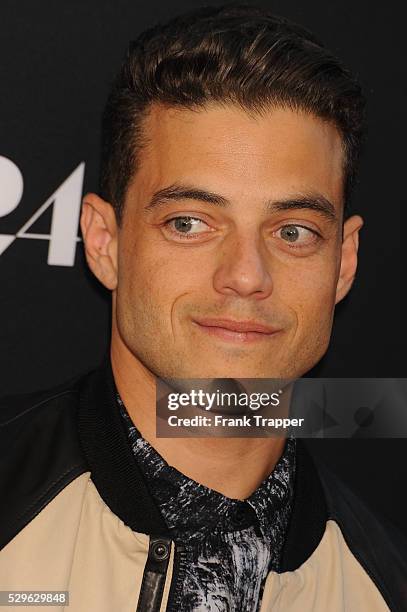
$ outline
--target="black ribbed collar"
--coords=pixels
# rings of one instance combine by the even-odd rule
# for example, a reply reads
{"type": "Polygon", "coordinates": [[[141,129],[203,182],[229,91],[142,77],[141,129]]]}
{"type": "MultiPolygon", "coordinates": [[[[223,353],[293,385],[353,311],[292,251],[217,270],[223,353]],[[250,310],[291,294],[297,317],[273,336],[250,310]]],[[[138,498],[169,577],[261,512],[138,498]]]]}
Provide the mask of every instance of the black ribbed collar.
{"type": "Polygon", "coordinates": [[[107,360],[100,369],[90,374],[85,380],[80,392],[79,429],[81,444],[91,471],[91,477],[102,498],[114,513],[135,531],[143,533],[169,537],[168,530],[158,509],[151,498],[141,473],[137,466],[122,423],[122,418],[117,407],[115,397],[116,389],[110,364],[107,360]]]}
{"type": "MultiPolygon", "coordinates": [[[[102,498],[112,511],[127,525],[135,531],[151,535],[169,536],[168,530],[159,510],[151,496],[135,459],[123,425],[121,416],[116,403],[116,390],[110,363],[108,359],[100,369],[90,374],[85,380],[80,391],[80,405],[78,418],[80,441],[90,469],[92,479],[102,498]]],[[[301,565],[314,551],[321,539],[326,527],[327,513],[324,494],[316,468],[301,439],[297,439],[296,470],[293,507],[282,559],[282,571],[292,571],[301,565]]]]}

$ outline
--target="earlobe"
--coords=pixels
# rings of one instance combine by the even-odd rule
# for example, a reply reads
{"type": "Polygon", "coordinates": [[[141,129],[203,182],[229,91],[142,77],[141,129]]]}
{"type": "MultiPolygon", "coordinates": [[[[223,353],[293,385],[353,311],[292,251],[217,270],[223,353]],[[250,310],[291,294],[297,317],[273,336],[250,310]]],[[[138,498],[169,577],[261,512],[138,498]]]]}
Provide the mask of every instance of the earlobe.
{"type": "Polygon", "coordinates": [[[356,274],[358,258],[359,232],[363,225],[363,220],[359,215],[354,215],[348,219],[344,224],[341,257],[341,262],[337,286],[335,303],[341,301],[348,293],[352,286],[356,274]]]}
{"type": "Polygon", "coordinates": [[[85,248],[86,258],[89,266],[93,273],[104,286],[111,290],[116,289],[117,283],[117,225],[115,212],[111,204],[107,202],[95,194],[91,193],[85,196],[83,200],[81,219],[81,227],[85,248]]]}

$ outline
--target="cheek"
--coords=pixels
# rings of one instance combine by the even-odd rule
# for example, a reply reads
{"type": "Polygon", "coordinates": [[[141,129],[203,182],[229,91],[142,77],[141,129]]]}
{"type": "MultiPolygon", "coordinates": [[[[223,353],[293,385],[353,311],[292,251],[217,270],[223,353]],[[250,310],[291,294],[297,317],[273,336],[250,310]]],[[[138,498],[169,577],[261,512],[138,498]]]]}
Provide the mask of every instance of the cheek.
{"type": "Polygon", "coordinates": [[[335,303],[337,276],[337,268],[333,258],[322,261],[315,260],[314,262],[303,260],[292,266],[290,270],[278,277],[275,282],[275,292],[287,308],[291,310],[297,322],[297,333],[306,335],[311,328],[316,332],[319,328],[324,336],[331,327],[335,303]]]}
{"type": "Polygon", "coordinates": [[[162,244],[157,241],[144,239],[136,241],[130,248],[123,248],[119,254],[119,278],[118,297],[124,299],[133,311],[138,310],[143,318],[149,318],[160,319],[160,324],[169,315],[174,304],[181,295],[192,292],[203,282],[203,271],[206,267],[197,266],[197,262],[184,250],[174,251],[170,253],[162,250],[162,244]]]}

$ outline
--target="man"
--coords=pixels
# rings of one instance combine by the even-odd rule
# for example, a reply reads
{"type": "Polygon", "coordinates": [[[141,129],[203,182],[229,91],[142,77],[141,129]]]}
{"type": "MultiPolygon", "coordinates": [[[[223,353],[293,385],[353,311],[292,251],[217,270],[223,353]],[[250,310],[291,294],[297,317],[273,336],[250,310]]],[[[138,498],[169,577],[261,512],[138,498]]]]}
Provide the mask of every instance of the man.
{"type": "Polygon", "coordinates": [[[346,207],[355,175],[362,131],[364,102],[357,82],[310,33],[259,8],[238,5],[198,10],[146,31],[131,45],[105,110],[101,195],[85,196],[81,223],[88,264],[97,278],[112,292],[112,329],[110,357],[101,369],[55,391],[5,401],[3,445],[9,448],[2,481],[8,500],[2,516],[1,590],[69,591],[69,609],[76,611],[340,611],[406,610],[407,606],[406,567],[400,537],[376,518],[322,466],[315,466],[300,440],[279,438],[157,438],[155,428],[155,385],[157,378],[295,378],[304,375],[325,354],[329,341],[335,305],[349,292],[356,272],[360,216],[349,216],[346,207]]]}

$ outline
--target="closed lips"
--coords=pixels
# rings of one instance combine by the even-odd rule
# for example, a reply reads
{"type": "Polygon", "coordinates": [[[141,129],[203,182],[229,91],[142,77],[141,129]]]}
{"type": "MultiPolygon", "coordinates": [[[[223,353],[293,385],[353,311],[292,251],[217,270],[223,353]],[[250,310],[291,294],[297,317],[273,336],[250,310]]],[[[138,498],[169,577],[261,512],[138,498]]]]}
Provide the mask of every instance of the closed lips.
{"type": "Polygon", "coordinates": [[[263,324],[252,321],[237,321],[225,319],[201,319],[193,321],[201,326],[222,328],[239,333],[256,332],[258,333],[269,334],[275,333],[277,330],[263,324]]]}

